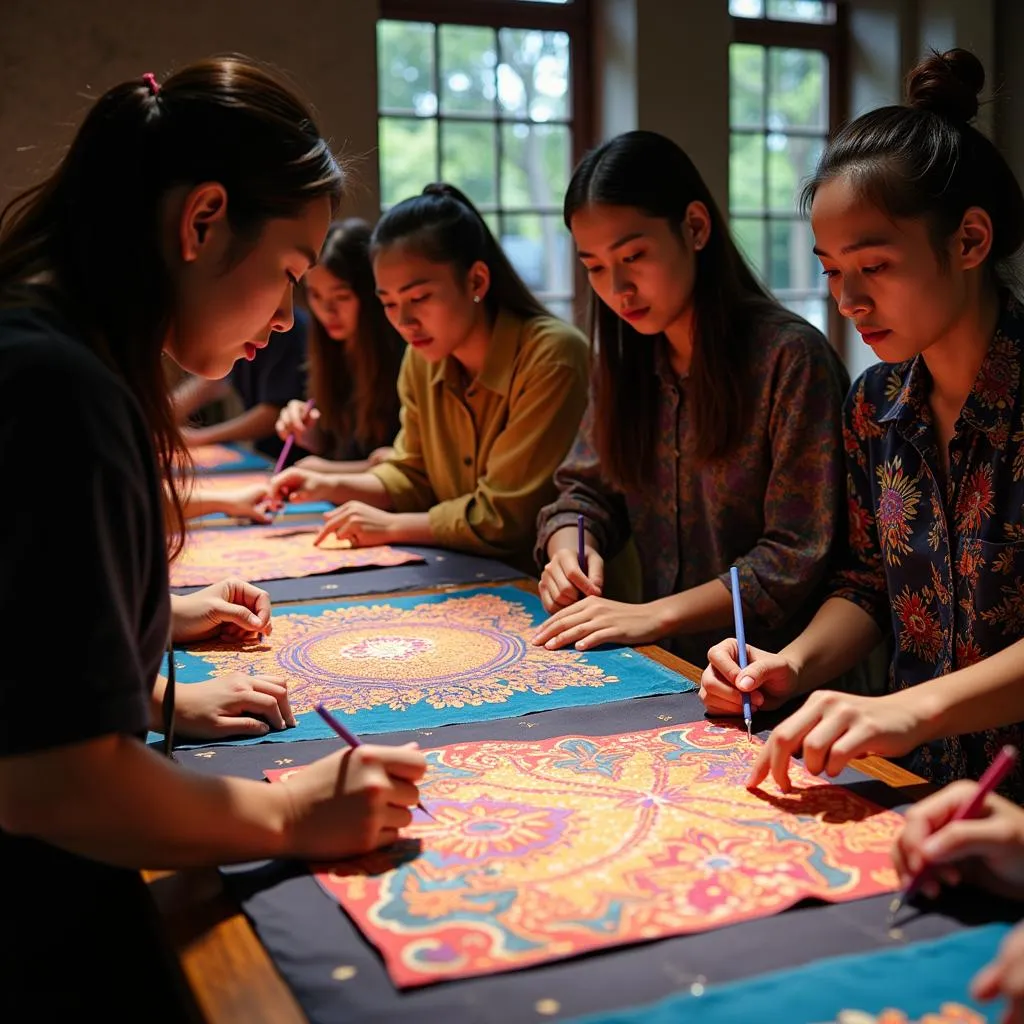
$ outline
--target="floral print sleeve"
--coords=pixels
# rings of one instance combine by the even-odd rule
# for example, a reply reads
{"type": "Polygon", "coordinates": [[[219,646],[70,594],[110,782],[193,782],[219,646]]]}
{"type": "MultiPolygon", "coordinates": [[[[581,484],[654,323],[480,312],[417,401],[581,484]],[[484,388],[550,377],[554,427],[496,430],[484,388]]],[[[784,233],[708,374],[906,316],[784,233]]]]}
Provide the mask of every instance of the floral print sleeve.
{"type": "Polygon", "coordinates": [[[597,548],[605,558],[613,556],[624,546],[630,535],[630,523],[624,498],[613,490],[602,478],[598,458],[590,439],[594,403],[590,401],[573,446],[553,478],[559,493],[556,501],[542,509],[538,517],[535,556],[538,566],[543,566],[548,559],[547,546],[554,533],[565,527],[576,527],[578,514],[583,514],[586,528],[594,538],[597,548]]]}
{"type": "Polygon", "coordinates": [[[832,586],[830,596],[846,599],[859,606],[873,618],[884,633],[889,630],[889,606],[881,547],[869,477],[870,440],[879,438],[881,429],[874,419],[875,407],[865,396],[865,378],[863,375],[852,388],[844,406],[843,423],[843,442],[845,454],[847,487],[846,498],[848,521],[848,549],[832,586]]]}

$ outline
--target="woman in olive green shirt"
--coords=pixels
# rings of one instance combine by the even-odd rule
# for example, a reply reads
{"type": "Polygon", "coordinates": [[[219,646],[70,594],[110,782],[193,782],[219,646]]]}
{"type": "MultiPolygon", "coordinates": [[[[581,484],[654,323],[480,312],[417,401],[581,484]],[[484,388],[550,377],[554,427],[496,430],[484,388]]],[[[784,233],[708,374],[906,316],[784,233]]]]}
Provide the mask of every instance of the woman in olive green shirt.
{"type": "Polygon", "coordinates": [[[291,500],[330,500],[339,506],[329,517],[317,541],[331,534],[359,546],[399,542],[437,545],[497,558],[530,571],[537,513],[556,496],[552,478],[573,440],[587,402],[588,355],[586,339],[576,329],[549,315],[516,273],[472,203],[451,185],[433,185],[385,213],[373,233],[372,252],[377,291],[388,317],[408,344],[398,380],[402,424],[392,459],[362,474],[332,475],[293,467],[272,481],[275,496],[291,500]]]}

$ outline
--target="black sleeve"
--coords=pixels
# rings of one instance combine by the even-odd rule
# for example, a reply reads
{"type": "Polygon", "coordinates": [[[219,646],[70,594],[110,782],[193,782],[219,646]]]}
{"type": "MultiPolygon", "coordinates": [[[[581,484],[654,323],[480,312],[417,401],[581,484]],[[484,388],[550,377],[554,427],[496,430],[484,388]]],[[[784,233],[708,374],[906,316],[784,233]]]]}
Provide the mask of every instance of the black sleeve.
{"type": "Polygon", "coordinates": [[[7,500],[0,503],[0,617],[8,638],[23,648],[22,658],[5,657],[0,665],[0,757],[26,753],[116,733],[141,733],[148,727],[148,697],[168,626],[166,564],[155,469],[140,411],[119,382],[79,342],[50,340],[44,333],[14,339],[0,327],[0,477],[9,487],[7,500]]]}

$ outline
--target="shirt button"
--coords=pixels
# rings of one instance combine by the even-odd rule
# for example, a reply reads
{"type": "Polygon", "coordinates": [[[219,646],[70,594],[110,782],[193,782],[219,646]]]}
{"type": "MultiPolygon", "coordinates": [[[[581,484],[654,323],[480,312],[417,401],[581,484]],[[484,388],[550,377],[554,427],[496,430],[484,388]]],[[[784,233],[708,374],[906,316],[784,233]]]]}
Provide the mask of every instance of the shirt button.
{"type": "Polygon", "coordinates": [[[472,457],[467,455],[463,459],[464,465],[468,466],[472,466],[473,461],[472,457]]]}

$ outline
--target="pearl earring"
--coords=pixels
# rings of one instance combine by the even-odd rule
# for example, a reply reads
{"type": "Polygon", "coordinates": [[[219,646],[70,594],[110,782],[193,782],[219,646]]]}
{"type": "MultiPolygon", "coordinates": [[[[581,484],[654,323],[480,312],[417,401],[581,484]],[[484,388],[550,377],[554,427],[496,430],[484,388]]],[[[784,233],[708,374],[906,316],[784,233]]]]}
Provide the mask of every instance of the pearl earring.
{"type": "Polygon", "coordinates": [[[480,295],[474,295],[473,299],[474,303],[478,303],[482,300],[481,299],[480,295]]]}

